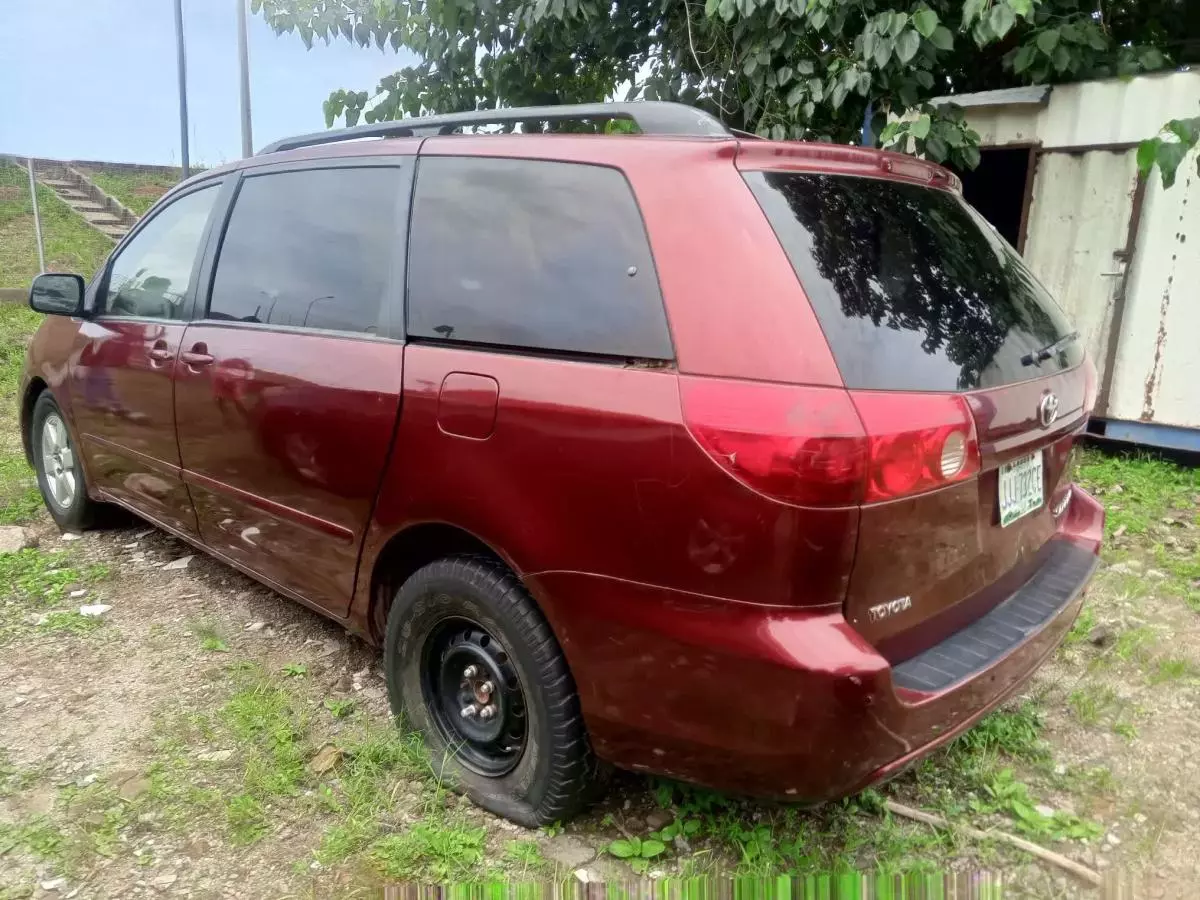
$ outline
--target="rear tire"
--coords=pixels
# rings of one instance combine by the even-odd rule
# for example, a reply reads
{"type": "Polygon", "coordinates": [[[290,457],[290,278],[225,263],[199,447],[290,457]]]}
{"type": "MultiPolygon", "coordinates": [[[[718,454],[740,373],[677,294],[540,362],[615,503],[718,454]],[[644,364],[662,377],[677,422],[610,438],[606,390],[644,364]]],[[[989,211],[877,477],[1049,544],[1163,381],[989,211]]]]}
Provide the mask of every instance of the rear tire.
{"type": "Polygon", "coordinates": [[[89,498],[81,459],[63,414],[50,392],[46,390],[39,395],[34,405],[31,418],[31,448],[38,485],[47,508],[55,522],[64,530],[84,530],[93,523],[98,505],[89,498]]]}
{"type": "Polygon", "coordinates": [[[587,800],[596,769],[573,680],[552,631],[519,580],[503,564],[483,556],[454,556],[430,564],[414,573],[401,587],[389,612],[384,649],[384,663],[392,711],[404,724],[423,733],[434,769],[449,785],[489,811],[531,828],[570,818],[587,800]]]}

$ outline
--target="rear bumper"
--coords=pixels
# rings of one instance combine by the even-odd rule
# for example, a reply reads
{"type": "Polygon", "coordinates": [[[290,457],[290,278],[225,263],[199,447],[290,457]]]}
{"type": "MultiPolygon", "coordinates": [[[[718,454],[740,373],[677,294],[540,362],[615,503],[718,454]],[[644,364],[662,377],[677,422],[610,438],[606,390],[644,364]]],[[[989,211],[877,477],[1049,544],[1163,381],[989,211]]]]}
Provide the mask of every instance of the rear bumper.
{"type": "MultiPolygon", "coordinates": [[[[556,630],[574,674],[594,747],[600,757],[626,768],[651,772],[735,792],[813,802],[835,799],[891,777],[962,732],[1013,694],[1060,644],[1077,615],[1095,563],[1103,522],[1102,507],[1075,487],[1071,508],[1054,540],[1062,544],[1048,558],[1058,560],[1053,579],[1039,571],[999,607],[1028,620],[1031,599],[1044,598],[1052,580],[1056,600],[1037,621],[1027,621],[1011,643],[932,690],[920,690],[851,628],[838,610],[794,610],[737,604],[577,573],[551,573],[532,578],[531,586],[556,630]]],[[[970,659],[961,631],[944,641],[953,658],[970,659]]]]}

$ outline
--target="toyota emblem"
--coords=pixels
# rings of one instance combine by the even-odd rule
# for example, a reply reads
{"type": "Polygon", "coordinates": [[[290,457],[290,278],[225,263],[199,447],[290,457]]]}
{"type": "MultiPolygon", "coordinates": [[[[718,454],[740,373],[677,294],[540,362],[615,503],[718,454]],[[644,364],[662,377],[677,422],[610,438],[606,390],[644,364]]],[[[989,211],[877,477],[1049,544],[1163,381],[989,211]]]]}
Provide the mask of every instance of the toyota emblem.
{"type": "Polygon", "coordinates": [[[1043,427],[1049,427],[1057,418],[1059,410],[1059,398],[1052,392],[1046,392],[1041,399],[1039,406],[1039,418],[1040,422],[1043,427]]]}

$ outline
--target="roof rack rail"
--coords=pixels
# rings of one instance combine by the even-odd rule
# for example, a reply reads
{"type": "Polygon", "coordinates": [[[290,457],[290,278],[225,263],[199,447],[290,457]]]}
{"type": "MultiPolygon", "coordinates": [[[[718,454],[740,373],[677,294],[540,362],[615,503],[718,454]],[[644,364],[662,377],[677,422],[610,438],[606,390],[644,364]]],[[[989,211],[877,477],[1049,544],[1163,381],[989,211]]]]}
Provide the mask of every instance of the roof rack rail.
{"type": "Polygon", "coordinates": [[[306,147],[366,138],[417,137],[451,134],[460,127],[538,121],[542,122],[621,119],[633,121],[643,133],[665,135],[728,136],[729,132],[721,122],[707,112],[682,104],[658,101],[638,101],[479,110],[419,117],[362,125],[287,138],[272,143],[259,151],[259,155],[306,147]]]}

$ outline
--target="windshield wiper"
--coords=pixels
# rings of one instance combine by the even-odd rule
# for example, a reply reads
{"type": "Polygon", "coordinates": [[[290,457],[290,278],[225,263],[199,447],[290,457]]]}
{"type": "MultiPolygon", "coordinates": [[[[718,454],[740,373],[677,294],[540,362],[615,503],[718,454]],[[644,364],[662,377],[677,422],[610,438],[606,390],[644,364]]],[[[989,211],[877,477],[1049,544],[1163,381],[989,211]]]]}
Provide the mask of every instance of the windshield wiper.
{"type": "Polygon", "coordinates": [[[1054,342],[1032,353],[1027,354],[1021,358],[1021,364],[1025,366],[1038,365],[1042,362],[1049,359],[1064,348],[1078,339],[1079,335],[1077,331],[1072,331],[1054,342]]]}

